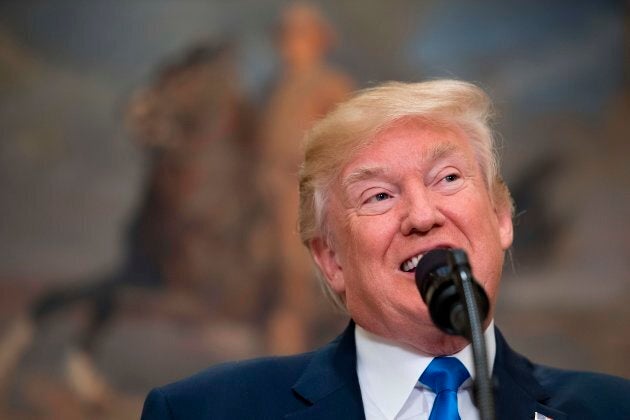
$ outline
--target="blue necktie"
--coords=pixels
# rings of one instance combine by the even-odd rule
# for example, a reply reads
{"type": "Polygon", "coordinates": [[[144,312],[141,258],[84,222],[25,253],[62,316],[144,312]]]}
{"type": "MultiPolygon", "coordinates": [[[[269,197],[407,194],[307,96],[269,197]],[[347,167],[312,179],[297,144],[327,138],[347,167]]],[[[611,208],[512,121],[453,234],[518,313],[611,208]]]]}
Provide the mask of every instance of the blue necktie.
{"type": "Polygon", "coordinates": [[[420,381],[436,393],[436,397],[430,415],[429,420],[460,420],[457,401],[457,390],[466,379],[470,376],[468,371],[458,359],[453,357],[438,357],[433,359],[420,377],[420,381]]]}

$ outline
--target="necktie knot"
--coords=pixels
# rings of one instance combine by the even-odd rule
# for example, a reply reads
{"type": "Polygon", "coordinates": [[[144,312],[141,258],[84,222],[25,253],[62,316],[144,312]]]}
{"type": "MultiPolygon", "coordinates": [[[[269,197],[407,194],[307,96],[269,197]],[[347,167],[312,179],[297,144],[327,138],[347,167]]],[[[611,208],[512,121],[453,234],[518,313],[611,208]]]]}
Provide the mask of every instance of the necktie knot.
{"type": "Polygon", "coordinates": [[[425,370],[420,378],[421,382],[431,388],[437,394],[445,390],[457,391],[463,382],[470,376],[467,370],[464,366],[457,358],[451,357],[438,357],[433,359],[425,370]]]}
{"type": "Polygon", "coordinates": [[[470,375],[466,368],[457,358],[451,357],[438,357],[433,359],[420,377],[420,381],[432,389],[436,394],[436,398],[429,419],[459,419],[457,404],[457,390],[470,375]]]}

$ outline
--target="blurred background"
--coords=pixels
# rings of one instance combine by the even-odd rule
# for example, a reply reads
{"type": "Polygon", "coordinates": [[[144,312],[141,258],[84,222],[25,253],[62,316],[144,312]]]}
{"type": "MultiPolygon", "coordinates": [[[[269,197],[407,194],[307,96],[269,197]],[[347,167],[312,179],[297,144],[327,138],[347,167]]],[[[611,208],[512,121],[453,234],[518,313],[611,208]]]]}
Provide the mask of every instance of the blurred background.
{"type": "Polygon", "coordinates": [[[625,159],[630,151],[630,7],[626,1],[517,2],[513,1],[319,1],[308,3],[267,0],[201,1],[0,1],[0,390],[0,418],[137,419],[149,388],[189,375],[222,360],[298,351],[328,342],[348,321],[328,308],[295,236],[295,179],[301,134],[318,117],[353,90],[388,80],[415,81],[446,76],[477,82],[495,100],[504,174],[517,203],[516,236],[506,267],[496,321],[514,348],[538,362],[572,369],[593,370],[629,377],[630,265],[630,166],[625,159]]]}

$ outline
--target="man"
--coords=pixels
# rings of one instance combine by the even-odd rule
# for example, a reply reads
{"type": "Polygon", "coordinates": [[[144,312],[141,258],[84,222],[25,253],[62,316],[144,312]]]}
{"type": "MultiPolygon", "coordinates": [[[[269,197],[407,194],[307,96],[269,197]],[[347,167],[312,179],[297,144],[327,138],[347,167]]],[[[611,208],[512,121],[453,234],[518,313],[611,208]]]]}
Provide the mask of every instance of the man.
{"type": "MultiPolygon", "coordinates": [[[[311,129],[305,144],[305,157],[300,176],[300,233],[319,270],[328,293],[352,318],[351,324],[337,340],[314,352],[284,358],[271,358],[221,365],[181,382],[151,391],[144,407],[143,419],[225,418],[374,419],[478,418],[472,395],[472,350],[464,339],[444,334],[434,326],[414,284],[414,270],[424,253],[436,248],[462,248],[467,252],[474,273],[487,292],[493,309],[496,300],[504,254],[512,242],[512,206],[509,192],[500,177],[489,124],[490,101],[478,87],[460,81],[440,80],[414,84],[392,83],[365,90],[339,106],[311,129]],[[437,365],[448,365],[441,374],[449,379],[457,372],[457,385],[443,393],[435,381],[437,365]]],[[[545,418],[630,418],[630,381],[598,374],[570,372],[538,366],[512,351],[492,322],[492,310],[484,329],[495,388],[496,411],[498,419],[545,418]]]]}

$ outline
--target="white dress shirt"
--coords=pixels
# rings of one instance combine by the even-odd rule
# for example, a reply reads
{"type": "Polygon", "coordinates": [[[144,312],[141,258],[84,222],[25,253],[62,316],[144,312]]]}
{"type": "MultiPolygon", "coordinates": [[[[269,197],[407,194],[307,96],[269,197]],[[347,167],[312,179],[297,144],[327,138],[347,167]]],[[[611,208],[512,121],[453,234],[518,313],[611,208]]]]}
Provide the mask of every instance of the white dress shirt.
{"type": "MultiPolygon", "coordinates": [[[[355,332],[357,355],[357,371],[362,397],[366,420],[397,420],[412,419],[417,420],[428,419],[436,394],[419,382],[419,378],[433,358],[422,354],[409,347],[398,344],[375,335],[356,325],[355,332]]],[[[461,361],[471,375],[460,387],[457,395],[459,412],[462,420],[479,420],[479,413],[473,402],[473,390],[474,366],[472,346],[468,345],[459,352],[452,355],[461,361]]],[[[487,348],[488,362],[491,372],[495,357],[496,347],[493,320],[484,333],[487,348]]]]}

